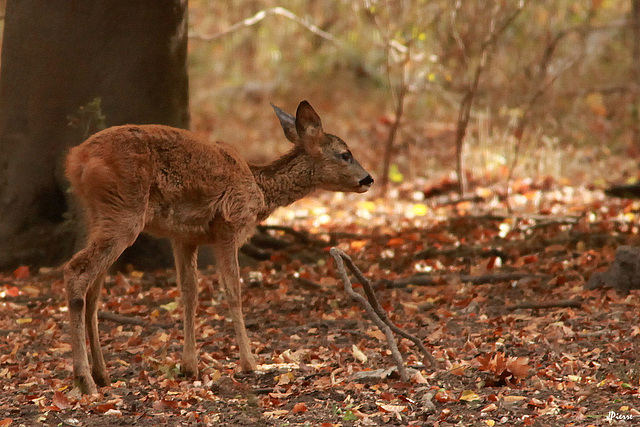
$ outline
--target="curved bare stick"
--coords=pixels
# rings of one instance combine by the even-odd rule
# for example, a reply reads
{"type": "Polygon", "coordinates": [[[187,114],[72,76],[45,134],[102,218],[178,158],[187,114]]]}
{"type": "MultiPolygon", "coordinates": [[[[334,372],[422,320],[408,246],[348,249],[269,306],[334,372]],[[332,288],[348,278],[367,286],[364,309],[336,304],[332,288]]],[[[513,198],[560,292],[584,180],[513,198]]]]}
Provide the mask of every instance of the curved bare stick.
{"type": "Polygon", "coordinates": [[[416,344],[425,357],[423,362],[428,362],[429,366],[436,367],[436,362],[430,352],[426,349],[421,340],[400,328],[389,319],[387,313],[380,305],[376,297],[370,282],[364,276],[354,263],[350,256],[336,248],[331,248],[336,250],[345,261],[349,270],[353,273],[356,278],[362,285],[368,300],[378,317],[388,325],[392,330],[394,332],[401,336],[410,340],[416,344]]]}
{"type": "Polygon", "coordinates": [[[367,313],[371,319],[385,335],[389,347],[391,351],[399,373],[403,381],[409,381],[409,377],[405,365],[394,338],[391,328],[381,319],[372,306],[364,297],[353,290],[352,285],[344,266],[343,258],[347,254],[334,247],[330,249],[330,253],[334,258],[346,291],[351,298],[358,302],[367,313]]]}

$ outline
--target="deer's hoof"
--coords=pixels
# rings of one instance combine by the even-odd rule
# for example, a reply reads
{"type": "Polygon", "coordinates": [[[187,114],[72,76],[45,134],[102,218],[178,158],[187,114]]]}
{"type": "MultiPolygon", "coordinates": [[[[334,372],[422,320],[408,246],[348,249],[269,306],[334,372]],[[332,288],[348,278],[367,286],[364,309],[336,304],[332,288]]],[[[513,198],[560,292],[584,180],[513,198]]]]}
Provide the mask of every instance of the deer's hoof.
{"type": "Polygon", "coordinates": [[[186,364],[183,362],[180,369],[180,374],[182,377],[194,379],[198,378],[199,373],[197,365],[194,365],[186,364]]]}
{"type": "Polygon", "coordinates": [[[91,376],[77,376],[74,381],[75,387],[83,394],[88,395],[93,394],[98,392],[96,384],[91,376]]]}
{"type": "Polygon", "coordinates": [[[110,379],[107,373],[105,372],[92,371],[92,377],[95,383],[98,387],[104,387],[110,385],[110,379]]]}
{"type": "Polygon", "coordinates": [[[248,360],[240,360],[239,365],[239,370],[243,372],[252,372],[256,370],[257,366],[257,364],[253,358],[252,358],[248,360]]]}

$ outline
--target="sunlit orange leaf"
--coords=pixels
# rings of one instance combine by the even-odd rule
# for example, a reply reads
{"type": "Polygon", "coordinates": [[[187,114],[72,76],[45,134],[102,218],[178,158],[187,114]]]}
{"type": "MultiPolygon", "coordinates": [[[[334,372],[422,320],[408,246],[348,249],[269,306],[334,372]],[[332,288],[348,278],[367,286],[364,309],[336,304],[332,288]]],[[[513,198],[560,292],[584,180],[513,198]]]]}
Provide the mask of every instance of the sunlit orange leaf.
{"type": "Polygon", "coordinates": [[[352,241],[350,244],[351,249],[355,251],[361,250],[370,242],[367,240],[355,240],[357,241],[352,241]]]}
{"type": "Polygon", "coordinates": [[[515,358],[509,358],[507,365],[508,370],[517,378],[523,379],[527,377],[530,366],[528,365],[529,359],[528,357],[517,357],[515,358]]]}
{"type": "Polygon", "coordinates": [[[413,215],[418,216],[422,216],[426,215],[429,211],[429,207],[424,204],[421,203],[413,205],[412,210],[413,215]]]}
{"type": "Polygon", "coordinates": [[[59,391],[55,391],[54,394],[52,401],[53,404],[60,409],[66,409],[72,406],[67,396],[59,391]]]}
{"type": "MultiPolygon", "coordinates": [[[[115,409],[115,405],[111,403],[105,403],[107,404],[102,404],[94,406],[93,410],[98,413],[104,413],[110,410],[115,409]]],[[[154,403],[154,409],[159,409],[155,407],[155,401],[154,403]]],[[[161,407],[164,408],[164,406],[161,407]]],[[[163,401],[158,401],[161,402],[163,401]]]]}
{"type": "Polygon", "coordinates": [[[0,427],[7,427],[12,424],[13,420],[10,418],[3,418],[5,419],[0,420],[0,427]]]}
{"type": "Polygon", "coordinates": [[[28,266],[21,266],[14,270],[13,275],[16,279],[23,279],[31,276],[30,271],[28,266]]]}
{"type": "Polygon", "coordinates": [[[406,241],[402,238],[398,237],[399,238],[393,238],[388,240],[387,245],[390,246],[399,246],[404,244],[405,242],[406,241]]]}
{"type": "Polygon", "coordinates": [[[14,286],[8,286],[5,291],[6,295],[13,297],[17,297],[20,293],[20,291],[18,287],[14,286]]]}
{"type": "Polygon", "coordinates": [[[293,408],[292,411],[293,414],[303,413],[307,411],[308,409],[305,403],[301,402],[297,403],[296,403],[293,408]]]}

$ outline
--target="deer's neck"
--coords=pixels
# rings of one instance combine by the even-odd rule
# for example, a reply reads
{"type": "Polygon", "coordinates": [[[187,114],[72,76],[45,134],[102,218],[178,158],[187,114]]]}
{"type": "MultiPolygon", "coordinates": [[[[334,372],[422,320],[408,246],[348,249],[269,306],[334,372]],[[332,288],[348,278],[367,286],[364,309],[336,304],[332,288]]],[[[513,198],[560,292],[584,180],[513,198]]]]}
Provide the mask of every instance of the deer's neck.
{"type": "Polygon", "coordinates": [[[259,214],[259,220],[266,219],[277,207],[286,206],[304,197],[315,189],[314,178],[315,172],[312,160],[301,148],[297,147],[270,164],[263,166],[250,165],[250,168],[258,185],[264,194],[265,210],[259,214]]]}

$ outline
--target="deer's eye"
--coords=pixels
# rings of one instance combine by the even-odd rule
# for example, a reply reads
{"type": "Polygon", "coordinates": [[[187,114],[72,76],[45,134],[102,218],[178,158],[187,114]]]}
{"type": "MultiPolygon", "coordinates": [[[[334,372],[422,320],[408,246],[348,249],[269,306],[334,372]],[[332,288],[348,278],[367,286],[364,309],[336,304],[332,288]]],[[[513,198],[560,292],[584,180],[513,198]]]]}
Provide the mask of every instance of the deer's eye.
{"type": "Polygon", "coordinates": [[[345,161],[347,162],[351,162],[353,158],[351,153],[347,151],[348,152],[345,152],[341,153],[340,158],[345,161]]]}

